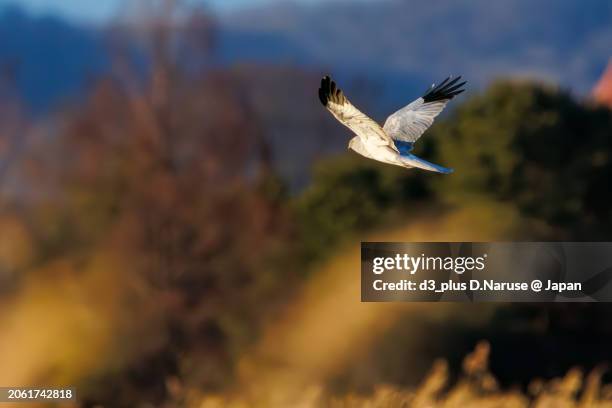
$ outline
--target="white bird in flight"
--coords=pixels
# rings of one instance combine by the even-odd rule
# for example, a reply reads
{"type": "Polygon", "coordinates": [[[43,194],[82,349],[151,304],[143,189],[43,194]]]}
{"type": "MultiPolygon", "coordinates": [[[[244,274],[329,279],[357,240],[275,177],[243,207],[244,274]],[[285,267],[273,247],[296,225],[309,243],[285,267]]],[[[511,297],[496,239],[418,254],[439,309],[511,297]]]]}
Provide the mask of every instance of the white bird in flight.
{"type": "Polygon", "coordinates": [[[365,157],[382,162],[408,168],[419,168],[430,171],[447,174],[452,173],[453,170],[426,161],[410,153],[414,144],[419,138],[432,124],[435,118],[452,98],[465,90],[461,88],[466,82],[457,83],[461,76],[454,79],[448,78],[438,85],[433,84],[424,95],[391,115],[386,120],[383,127],[363,113],[350,103],[336,84],[329,76],[325,76],[321,81],[319,92],[320,101],[332,114],[339,121],[353,131],[357,135],[349,141],[348,148],[365,157]]]}

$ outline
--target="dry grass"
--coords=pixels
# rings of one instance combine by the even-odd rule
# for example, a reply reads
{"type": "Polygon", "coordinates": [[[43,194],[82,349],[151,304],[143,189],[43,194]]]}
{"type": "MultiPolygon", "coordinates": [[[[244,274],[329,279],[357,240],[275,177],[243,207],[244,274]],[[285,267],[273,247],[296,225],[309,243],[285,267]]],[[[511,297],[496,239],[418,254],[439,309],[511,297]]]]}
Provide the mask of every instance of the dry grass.
{"type": "MultiPolygon", "coordinates": [[[[447,364],[442,361],[435,363],[430,373],[418,389],[406,389],[388,385],[377,386],[369,395],[352,394],[341,396],[331,394],[324,387],[330,380],[352,369],[352,362],[365,354],[402,319],[409,319],[415,335],[401,341],[401,348],[411,353],[410,365],[404,369],[418,375],[423,371],[417,361],[430,362],[430,356],[420,356],[421,344],[431,341],[420,333],[421,324],[442,323],[451,321],[475,327],[487,324],[499,304],[460,305],[449,303],[360,303],[359,267],[360,261],[359,241],[412,241],[495,240],[514,235],[521,219],[505,206],[493,207],[489,204],[443,214],[422,215],[408,225],[373,235],[363,234],[308,279],[293,300],[266,326],[259,342],[243,355],[236,368],[237,385],[235,391],[216,396],[206,394],[176,377],[165,378],[170,399],[163,407],[380,407],[397,406],[418,407],[453,407],[459,405],[491,407],[579,407],[612,405],[601,401],[612,395],[612,388],[601,386],[601,370],[592,372],[583,382],[581,373],[572,370],[565,379],[535,382],[526,395],[513,391],[500,392],[494,377],[488,372],[488,347],[483,345],[465,359],[465,375],[457,383],[449,384],[447,364]]],[[[80,388],[82,382],[100,373],[111,373],[156,348],[162,335],[155,317],[161,314],[159,308],[167,303],[132,275],[132,261],[128,262],[113,248],[99,251],[88,263],[66,260],[48,265],[40,272],[34,271],[18,293],[4,300],[0,321],[3,325],[0,345],[9,351],[0,368],[0,379],[9,384],[74,384],[80,388]],[[39,336],[42,327],[45,335],[39,336]]],[[[21,254],[13,248],[0,254],[6,264],[23,262],[21,254]]],[[[382,383],[384,379],[371,377],[368,384],[382,383]]]]}
{"type": "Polygon", "coordinates": [[[206,396],[192,406],[202,408],[283,407],[287,406],[308,408],[315,407],[343,408],[354,407],[361,408],[394,407],[419,408],[464,408],[468,407],[483,408],[561,408],[612,407],[612,385],[602,385],[601,379],[604,371],[601,367],[594,369],[585,377],[583,372],[575,368],[568,371],[564,377],[547,380],[534,379],[524,393],[517,389],[505,390],[501,389],[496,379],[490,371],[488,365],[490,348],[488,342],[482,342],[464,359],[462,375],[456,383],[450,385],[448,363],[444,360],[437,360],[420,386],[415,389],[406,389],[389,385],[377,386],[370,395],[349,394],[342,396],[331,395],[319,386],[306,387],[293,395],[287,395],[284,390],[277,390],[264,398],[260,396],[256,398],[241,395],[232,397],[214,396],[206,396]]]}

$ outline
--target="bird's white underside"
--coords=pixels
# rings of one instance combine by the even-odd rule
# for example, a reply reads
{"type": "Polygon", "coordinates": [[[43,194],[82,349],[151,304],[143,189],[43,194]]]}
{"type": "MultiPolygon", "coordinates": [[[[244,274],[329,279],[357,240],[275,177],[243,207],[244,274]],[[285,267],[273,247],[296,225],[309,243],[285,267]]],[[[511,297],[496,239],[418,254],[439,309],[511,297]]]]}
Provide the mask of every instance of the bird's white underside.
{"type": "Polygon", "coordinates": [[[349,148],[361,155],[368,158],[386,163],[409,168],[416,167],[432,171],[439,171],[424,161],[417,161],[400,155],[393,139],[408,142],[415,142],[432,124],[435,118],[444,108],[448,101],[438,101],[426,103],[423,98],[419,98],[388,117],[383,127],[360,111],[347,100],[341,105],[330,101],[327,106],[328,110],[343,124],[357,135],[349,142],[349,148]]]}

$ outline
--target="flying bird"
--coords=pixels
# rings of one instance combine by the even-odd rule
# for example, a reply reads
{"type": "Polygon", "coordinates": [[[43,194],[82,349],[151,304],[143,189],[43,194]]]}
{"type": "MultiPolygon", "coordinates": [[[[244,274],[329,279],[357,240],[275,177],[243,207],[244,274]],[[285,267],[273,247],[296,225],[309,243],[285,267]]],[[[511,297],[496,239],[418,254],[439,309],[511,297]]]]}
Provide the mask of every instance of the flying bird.
{"type": "Polygon", "coordinates": [[[452,173],[453,170],[427,161],[418,157],[411,153],[414,144],[425,131],[431,126],[434,120],[453,97],[463,92],[466,81],[458,83],[462,76],[454,78],[448,77],[438,85],[433,84],[425,94],[388,117],[382,127],[375,121],[360,111],[348,101],[343,92],[329,76],[325,76],[321,81],[321,85],[319,89],[319,98],[322,104],[328,109],[337,120],[347,127],[356,135],[349,141],[348,148],[365,157],[382,162],[408,168],[414,167],[430,171],[447,174],[452,173]]]}

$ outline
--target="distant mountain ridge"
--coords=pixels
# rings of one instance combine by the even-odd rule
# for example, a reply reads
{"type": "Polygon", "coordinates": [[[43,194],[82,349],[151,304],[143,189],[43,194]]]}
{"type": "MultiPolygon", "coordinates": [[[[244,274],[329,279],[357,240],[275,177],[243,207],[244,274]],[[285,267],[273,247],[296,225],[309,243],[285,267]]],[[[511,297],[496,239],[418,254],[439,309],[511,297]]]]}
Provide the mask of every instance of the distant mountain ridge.
{"type": "MultiPolygon", "coordinates": [[[[248,9],[219,17],[218,57],[226,65],[242,62],[293,65],[313,70],[334,73],[343,83],[359,77],[381,86],[381,112],[406,102],[406,95],[420,94],[428,83],[439,80],[450,74],[463,74],[473,90],[498,76],[514,75],[546,78],[585,95],[600,76],[612,52],[612,3],[607,0],[592,0],[587,3],[570,0],[511,0],[500,2],[485,0],[441,0],[425,3],[398,0],[358,1],[338,0],[307,5],[288,2],[248,9]]],[[[104,29],[89,29],[52,17],[30,17],[16,7],[0,9],[0,69],[14,73],[17,90],[32,108],[43,111],[64,98],[79,92],[87,83],[87,79],[107,71],[110,65],[104,43],[108,35],[104,29]]]]}
{"type": "Polygon", "coordinates": [[[45,111],[53,104],[59,102],[82,89],[89,78],[108,69],[108,56],[105,49],[103,33],[74,25],[59,18],[51,17],[31,17],[18,7],[10,6],[0,10],[0,69],[6,82],[10,82],[26,104],[34,111],[45,111]]]}
{"type": "MultiPolygon", "coordinates": [[[[363,72],[397,72],[433,80],[451,73],[463,73],[474,83],[481,83],[504,74],[543,76],[550,77],[581,93],[587,92],[600,74],[612,52],[612,3],[606,0],[592,0],[587,3],[571,0],[512,0],[501,2],[485,0],[441,0],[425,3],[402,0],[364,1],[350,1],[345,0],[314,5],[287,4],[247,10],[224,17],[222,27],[231,32],[238,29],[268,36],[275,34],[294,44],[284,58],[300,58],[307,55],[310,62],[345,69],[357,69],[363,72]]],[[[239,54],[240,43],[234,40],[232,54],[239,54]]]]}

